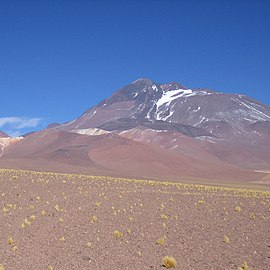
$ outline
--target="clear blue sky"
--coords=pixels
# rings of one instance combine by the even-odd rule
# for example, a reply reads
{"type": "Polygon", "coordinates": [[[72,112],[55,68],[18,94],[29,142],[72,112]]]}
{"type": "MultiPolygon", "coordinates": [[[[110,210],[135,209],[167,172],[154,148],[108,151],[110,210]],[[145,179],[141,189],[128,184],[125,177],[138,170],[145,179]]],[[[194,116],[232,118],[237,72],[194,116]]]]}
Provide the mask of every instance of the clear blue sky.
{"type": "Polygon", "coordinates": [[[0,118],[0,129],[16,134],[44,127],[51,122],[63,122],[71,120],[81,115],[84,111],[126,84],[140,77],[147,77],[158,82],[177,81],[189,87],[204,87],[225,92],[246,94],[270,106],[270,0],[256,0],[197,1],[187,0],[137,0],[89,1],[85,0],[7,1],[0,1],[0,91],[1,95],[0,118]]]}

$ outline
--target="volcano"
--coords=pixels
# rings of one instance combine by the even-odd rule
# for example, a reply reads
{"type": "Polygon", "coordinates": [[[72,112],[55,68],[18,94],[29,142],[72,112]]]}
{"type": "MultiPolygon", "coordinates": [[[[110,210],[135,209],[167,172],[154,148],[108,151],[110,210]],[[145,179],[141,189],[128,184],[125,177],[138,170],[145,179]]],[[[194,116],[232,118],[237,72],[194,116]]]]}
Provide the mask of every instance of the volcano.
{"type": "Polygon", "coordinates": [[[49,125],[47,129],[32,133],[5,148],[0,161],[1,166],[30,169],[112,175],[127,177],[139,177],[155,179],[167,179],[178,181],[248,183],[269,184],[270,158],[270,108],[263,104],[247,96],[239,94],[229,94],[202,88],[191,89],[176,82],[165,84],[157,83],[149,79],[141,78],[127,85],[85,112],[79,117],[63,124],[49,125]]]}

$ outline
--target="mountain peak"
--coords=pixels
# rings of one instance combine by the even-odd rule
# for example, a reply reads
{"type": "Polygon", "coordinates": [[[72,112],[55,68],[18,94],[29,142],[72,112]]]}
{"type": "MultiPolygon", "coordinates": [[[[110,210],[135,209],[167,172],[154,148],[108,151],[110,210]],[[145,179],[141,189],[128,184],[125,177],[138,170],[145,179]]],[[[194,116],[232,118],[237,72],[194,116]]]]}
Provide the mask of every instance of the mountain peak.
{"type": "Polygon", "coordinates": [[[132,84],[139,85],[144,84],[142,85],[150,86],[154,84],[155,84],[151,79],[145,78],[140,78],[136,80],[131,83],[132,84]]]}
{"type": "Polygon", "coordinates": [[[131,83],[131,85],[144,86],[151,87],[153,85],[157,85],[161,87],[161,89],[167,91],[181,89],[188,89],[188,88],[177,82],[163,83],[162,84],[154,82],[154,81],[148,78],[139,78],[131,83]]]}

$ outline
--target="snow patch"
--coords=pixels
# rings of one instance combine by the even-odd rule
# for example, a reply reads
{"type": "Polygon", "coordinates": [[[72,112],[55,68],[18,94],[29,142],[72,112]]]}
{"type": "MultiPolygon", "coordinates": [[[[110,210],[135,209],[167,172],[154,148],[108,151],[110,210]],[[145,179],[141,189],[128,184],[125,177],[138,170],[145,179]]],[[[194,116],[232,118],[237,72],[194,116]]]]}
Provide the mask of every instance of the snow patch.
{"type": "Polygon", "coordinates": [[[197,107],[197,109],[194,109],[193,112],[198,112],[201,108],[202,107],[197,107]]]}
{"type": "Polygon", "coordinates": [[[240,105],[241,105],[249,109],[252,113],[249,115],[256,118],[259,120],[266,120],[270,119],[270,116],[256,109],[255,106],[254,106],[250,104],[246,104],[248,103],[235,98],[231,98],[231,100],[232,100],[239,104],[240,105]]]}
{"type": "Polygon", "coordinates": [[[178,145],[175,145],[170,148],[167,150],[171,150],[174,149],[178,147],[178,145]]]}
{"type": "Polygon", "coordinates": [[[248,121],[254,123],[255,121],[249,118],[247,118],[243,117],[243,119],[248,121]]]}
{"type": "Polygon", "coordinates": [[[254,133],[260,136],[262,136],[262,134],[256,131],[253,131],[254,133]]]}
{"type": "Polygon", "coordinates": [[[199,117],[201,118],[199,122],[194,125],[196,126],[202,123],[206,118],[207,117],[201,116],[199,117]]]}
{"type": "Polygon", "coordinates": [[[173,90],[165,92],[164,91],[162,97],[158,100],[156,104],[157,104],[157,108],[158,108],[165,104],[168,106],[169,106],[172,101],[179,98],[180,97],[187,97],[192,96],[197,94],[195,93],[190,89],[184,90],[186,89],[176,89],[178,90],[173,90]]]}
{"type": "Polygon", "coordinates": [[[152,86],[152,89],[157,92],[158,90],[158,89],[154,83],[152,86]]]}
{"type": "Polygon", "coordinates": [[[150,116],[151,110],[149,110],[145,118],[150,119],[150,116]]]}
{"type": "MultiPolygon", "coordinates": [[[[196,137],[195,139],[201,141],[207,141],[215,144],[216,143],[218,142],[217,138],[215,141],[215,139],[208,136],[198,136],[200,137],[196,137]]],[[[218,140],[221,141],[222,141],[222,139],[218,140]]]]}
{"type": "Polygon", "coordinates": [[[174,112],[170,112],[169,116],[163,117],[160,116],[164,110],[160,110],[161,107],[166,107],[165,109],[169,107],[172,101],[173,101],[181,97],[188,97],[196,95],[196,93],[190,89],[175,89],[177,90],[172,90],[165,92],[163,91],[162,97],[156,102],[157,110],[157,120],[165,120],[170,117],[173,113],[174,112]]]}

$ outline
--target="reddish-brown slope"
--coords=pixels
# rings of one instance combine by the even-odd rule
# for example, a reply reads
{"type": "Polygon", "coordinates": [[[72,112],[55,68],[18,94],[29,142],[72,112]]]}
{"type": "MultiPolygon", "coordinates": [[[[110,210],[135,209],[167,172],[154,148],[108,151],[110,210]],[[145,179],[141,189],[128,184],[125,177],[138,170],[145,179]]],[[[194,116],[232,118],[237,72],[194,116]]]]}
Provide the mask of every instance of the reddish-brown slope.
{"type": "Polygon", "coordinates": [[[15,144],[11,145],[5,149],[5,154],[0,160],[0,166],[5,167],[5,166],[17,168],[36,169],[49,171],[76,172],[136,177],[145,177],[149,178],[183,180],[188,179],[206,179],[217,182],[222,181],[236,182],[243,181],[254,181],[258,180],[263,176],[259,173],[252,173],[239,169],[216,160],[200,156],[196,157],[188,153],[178,153],[162,149],[156,145],[152,145],[134,141],[114,134],[110,134],[95,136],[82,135],[64,131],[59,131],[50,129],[32,134],[15,144]]]}
{"type": "Polygon", "coordinates": [[[202,160],[203,163],[206,158],[209,163],[211,161],[213,165],[217,162],[222,162],[243,168],[254,170],[266,170],[270,168],[270,157],[269,153],[270,145],[270,136],[266,134],[262,135],[260,140],[253,142],[252,140],[248,145],[244,144],[240,141],[232,143],[225,139],[209,138],[193,138],[182,134],[178,132],[165,130],[165,131],[152,130],[144,127],[138,127],[128,130],[119,132],[120,135],[133,140],[152,144],[180,155],[184,154],[202,160]]]}

